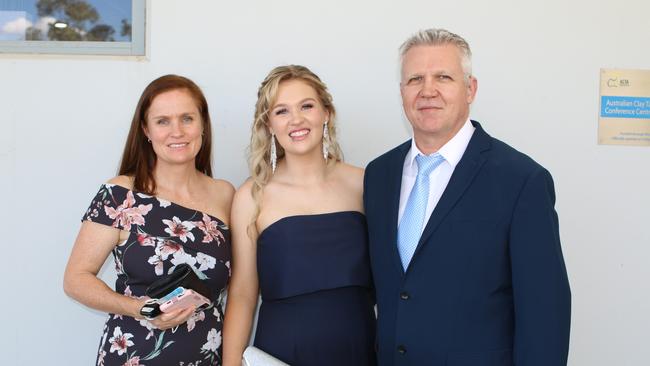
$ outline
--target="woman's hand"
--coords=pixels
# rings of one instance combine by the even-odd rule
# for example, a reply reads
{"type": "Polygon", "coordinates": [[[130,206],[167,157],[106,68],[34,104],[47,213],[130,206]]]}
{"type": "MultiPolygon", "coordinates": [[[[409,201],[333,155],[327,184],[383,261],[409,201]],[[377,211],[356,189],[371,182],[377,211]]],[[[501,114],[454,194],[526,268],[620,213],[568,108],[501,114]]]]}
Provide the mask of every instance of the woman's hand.
{"type": "Polygon", "coordinates": [[[196,309],[193,305],[189,307],[175,310],[168,312],[164,312],[152,319],[148,320],[151,325],[157,329],[164,330],[175,327],[186,322],[194,313],[196,309]]]}

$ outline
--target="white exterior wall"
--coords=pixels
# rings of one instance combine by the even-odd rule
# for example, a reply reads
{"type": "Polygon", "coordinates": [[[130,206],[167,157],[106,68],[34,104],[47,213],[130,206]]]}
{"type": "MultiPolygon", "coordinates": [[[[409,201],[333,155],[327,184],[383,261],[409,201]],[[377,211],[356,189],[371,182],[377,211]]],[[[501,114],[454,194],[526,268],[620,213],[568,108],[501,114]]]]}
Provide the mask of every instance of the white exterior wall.
{"type": "MultiPolygon", "coordinates": [[[[474,52],[474,72],[480,84],[472,115],[489,133],[528,154],[550,170],[555,180],[563,248],[573,294],[573,312],[570,366],[633,366],[650,364],[648,333],[650,326],[650,233],[645,225],[650,217],[650,147],[597,146],[599,68],[650,68],[649,2],[645,0],[595,1],[423,1],[241,1],[156,0],[149,3],[149,58],[145,60],[111,57],[41,56],[0,56],[0,222],[3,227],[1,273],[3,326],[0,338],[2,365],[91,365],[94,361],[105,315],[89,309],[66,297],[62,290],[62,274],[83,213],[101,183],[115,175],[135,104],[145,85],[162,74],[177,73],[194,79],[206,92],[214,124],[214,166],[216,175],[239,186],[247,175],[244,152],[248,142],[257,88],[269,70],[278,64],[295,63],[309,66],[330,86],[339,115],[339,132],[347,162],[363,166],[376,156],[409,138],[408,123],[402,114],[398,85],[397,48],[405,38],[420,28],[444,27],[467,38],[474,52]]],[[[111,284],[115,278],[110,259],[101,274],[111,284]]]]}

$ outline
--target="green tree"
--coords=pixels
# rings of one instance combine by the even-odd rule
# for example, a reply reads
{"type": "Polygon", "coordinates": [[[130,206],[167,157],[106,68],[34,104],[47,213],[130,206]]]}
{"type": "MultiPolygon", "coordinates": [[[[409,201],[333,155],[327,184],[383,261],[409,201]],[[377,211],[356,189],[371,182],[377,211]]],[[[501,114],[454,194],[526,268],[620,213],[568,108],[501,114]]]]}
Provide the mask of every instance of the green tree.
{"type": "Polygon", "coordinates": [[[125,19],[122,19],[121,22],[122,26],[121,29],[121,36],[127,36],[130,38],[131,38],[132,28],[132,24],[127,21],[129,20],[125,19]]]}
{"type": "Polygon", "coordinates": [[[99,24],[101,25],[97,25],[90,29],[86,35],[86,39],[89,41],[103,41],[107,40],[114,41],[113,35],[115,31],[112,27],[104,24],[99,24]]]}
{"type": "Polygon", "coordinates": [[[58,21],[68,25],[64,28],[56,28],[54,24],[50,24],[47,36],[49,40],[66,41],[114,41],[115,30],[112,26],[99,23],[100,17],[95,7],[83,0],[39,0],[36,5],[39,17],[53,17],[58,21]]]}

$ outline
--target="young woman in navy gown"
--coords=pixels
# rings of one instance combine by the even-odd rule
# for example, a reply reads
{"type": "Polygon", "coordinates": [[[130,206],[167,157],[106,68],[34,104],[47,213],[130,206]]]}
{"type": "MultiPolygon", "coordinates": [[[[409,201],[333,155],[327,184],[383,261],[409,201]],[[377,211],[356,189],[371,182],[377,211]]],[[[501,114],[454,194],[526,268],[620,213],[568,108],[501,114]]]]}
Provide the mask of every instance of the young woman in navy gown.
{"type": "Polygon", "coordinates": [[[262,83],[259,90],[252,130],[249,163],[252,176],[236,191],[231,216],[233,235],[233,274],[229,288],[224,333],[224,366],[240,365],[243,352],[248,343],[259,294],[262,298],[254,340],[255,347],[291,365],[298,366],[338,365],[374,365],[375,314],[374,300],[368,254],[366,226],[362,200],[363,170],[343,163],[341,151],[336,139],[336,115],[331,96],[323,82],[305,66],[288,65],[274,68],[262,83]]]}

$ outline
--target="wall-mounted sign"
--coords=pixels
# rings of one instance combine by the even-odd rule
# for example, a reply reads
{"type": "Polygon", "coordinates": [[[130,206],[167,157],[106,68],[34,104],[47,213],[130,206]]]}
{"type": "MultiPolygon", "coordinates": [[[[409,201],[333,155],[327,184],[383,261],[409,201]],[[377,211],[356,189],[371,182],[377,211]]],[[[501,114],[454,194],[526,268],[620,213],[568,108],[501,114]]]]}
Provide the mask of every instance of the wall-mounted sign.
{"type": "Polygon", "coordinates": [[[633,70],[601,69],[600,82],[600,102],[598,144],[625,145],[650,146],[650,70],[633,70]]]}

